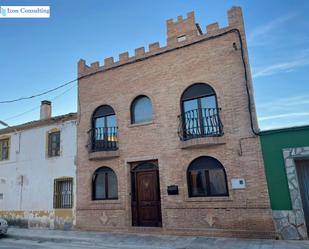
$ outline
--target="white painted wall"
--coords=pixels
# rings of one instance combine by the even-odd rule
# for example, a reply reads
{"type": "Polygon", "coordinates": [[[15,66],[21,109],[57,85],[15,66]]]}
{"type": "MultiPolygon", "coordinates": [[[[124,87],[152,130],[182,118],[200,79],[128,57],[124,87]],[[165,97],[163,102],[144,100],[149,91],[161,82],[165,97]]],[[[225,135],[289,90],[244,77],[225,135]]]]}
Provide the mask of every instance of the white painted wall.
{"type": "Polygon", "coordinates": [[[3,199],[0,199],[0,211],[53,211],[53,197],[54,179],[62,177],[73,177],[73,187],[74,191],[73,195],[74,207],[76,198],[76,167],[75,163],[76,151],[76,121],[65,121],[67,122],[52,125],[39,127],[14,133],[6,134],[11,136],[10,157],[8,161],[0,161],[0,194],[3,193],[3,199]],[[60,129],[61,135],[61,153],[60,157],[46,158],[46,132],[54,128],[60,129]],[[23,176],[24,182],[21,184],[21,176],[23,176]]]}

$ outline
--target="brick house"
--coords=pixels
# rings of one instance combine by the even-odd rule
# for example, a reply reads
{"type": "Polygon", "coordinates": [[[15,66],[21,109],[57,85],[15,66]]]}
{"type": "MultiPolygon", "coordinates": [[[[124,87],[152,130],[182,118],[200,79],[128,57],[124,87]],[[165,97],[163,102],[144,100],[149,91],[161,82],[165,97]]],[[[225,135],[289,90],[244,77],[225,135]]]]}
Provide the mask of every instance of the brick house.
{"type": "Polygon", "coordinates": [[[207,25],[205,33],[195,21],[194,12],[188,13],[186,18],[179,16],[176,21],[167,20],[167,45],[161,48],[158,42],[149,45],[149,50],[145,51],[144,47],[136,48],[134,56],[130,57],[127,52],[120,54],[117,62],[112,57],[104,59],[104,65],[95,62],[88,66],[84,60],[78,62],[78,92],[79,100],[77,138],[77,227],[86,230],[144,232],[151,232],[177,234],[196,234],[247,237],[274,237],[275,233],[269,200],[259,139],[253,132],[257,126],[252,86],[242,14],[240,7],[233,7],[228,12],[229,26],[220,29],[218,23],[207,25]]]}

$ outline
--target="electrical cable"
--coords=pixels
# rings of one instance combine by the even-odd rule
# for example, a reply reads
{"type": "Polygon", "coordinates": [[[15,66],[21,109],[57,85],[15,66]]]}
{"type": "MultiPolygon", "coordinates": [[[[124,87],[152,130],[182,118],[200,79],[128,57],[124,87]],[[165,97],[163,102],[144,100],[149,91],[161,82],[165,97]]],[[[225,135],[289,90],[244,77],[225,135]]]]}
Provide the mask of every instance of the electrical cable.
{"type": "Polygon", "coordinates": [[[28,99],[36,98],[37,97],[48,94],[49,93],[57,90],[64,87],[77,81],[78,79],[79,78],[72,80],[61,85],[57,87],[46,91],[38,94],[26,97],[21,97],[17,99],[9,100],[0,101],[0,104],[3,104],[16,102],[28,99]]]}
{"type": "MultiPolygon", "coordinates": [[[[10,117],[5,119],[2,120],[5,121],[6,121],[17,118],[31,112],[40,108],[42,106],[37,106],[35,107],[30,109],[26,111],[10,117]]],[[[56,99],[57,99],[63,95],[68,92],[76,86],[74,84],[73,86],[61,93],[53,98],[50,99],[53,101],[56,99]]]]}
{"type": "Polygon", "coordinates": [[[240,42],[241,52],[242,61],[244,68],[244,73],[246,90],[248,101],[248,108],[250,116],[250,123],[251,129],[254,134],[254,135],[259,136],[260,134],[260,132],[256,132],[254,128],[253,120],[253,116],[251,106],[251,101],[249,88],[247,71],[247,67],[244,54],[243,43],[240,31],[238,30],[240,29],[233,29],[230,31],[233,31],[237,33],[240,42]]]}

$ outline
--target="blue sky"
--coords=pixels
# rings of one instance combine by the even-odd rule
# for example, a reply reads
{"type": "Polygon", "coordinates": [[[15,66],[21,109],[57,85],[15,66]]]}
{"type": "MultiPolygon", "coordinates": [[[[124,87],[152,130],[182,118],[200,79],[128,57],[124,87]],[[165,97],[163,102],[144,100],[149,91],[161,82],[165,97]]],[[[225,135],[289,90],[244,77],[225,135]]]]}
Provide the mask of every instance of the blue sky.
{"type": "MultiPolygon", "coordinates": [[[[51,19],[0,19],[0,74],[0,101],[36,94],[57,86],[76,77],[77,61],[82,57],[89,63],[96,61],[102,62],[106,57],[113,56],[117,59],[119,53],[127,51],[132,54],[135,48],[159,41],[161,45],[165,45],[166,33],[165,21],[170,18],[176,19],[178,15],[184,15],[188,12],[195,11],[196,19],[204,31],[207,24],[218,21],[221,27],[227,25],[226,11],[235,4],[243,8],[254,86],[259,125],[262,130],[283,127],[309,124],[309,2],[305,0],[240,1],[206,0],[178,0],[136,1],[104,0],[72,1],[68,0],[38,1],[11,1],[0,1],[0,5],[51,5],[51,19]]],[[[53,116],[76,111],[76,85],[70,85],[45,96],[12,104],[0,104],[0,119],[12,125],[38,119],[40,100],[47,99],[53,101],[53,116]]]]}

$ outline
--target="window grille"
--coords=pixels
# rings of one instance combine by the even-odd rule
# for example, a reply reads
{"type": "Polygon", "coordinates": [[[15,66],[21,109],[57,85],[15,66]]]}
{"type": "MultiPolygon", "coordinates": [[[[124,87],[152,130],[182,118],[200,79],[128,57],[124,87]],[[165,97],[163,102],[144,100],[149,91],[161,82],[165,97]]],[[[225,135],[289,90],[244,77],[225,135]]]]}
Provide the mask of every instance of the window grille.
{"type": "Polygon", "coordinates": [[[55,179],[54,182],[54,207],[55,209],[60,208],[72,208],[73,198],[73,179],[71,178],[63,178],[59,179],[55,179]]]}

